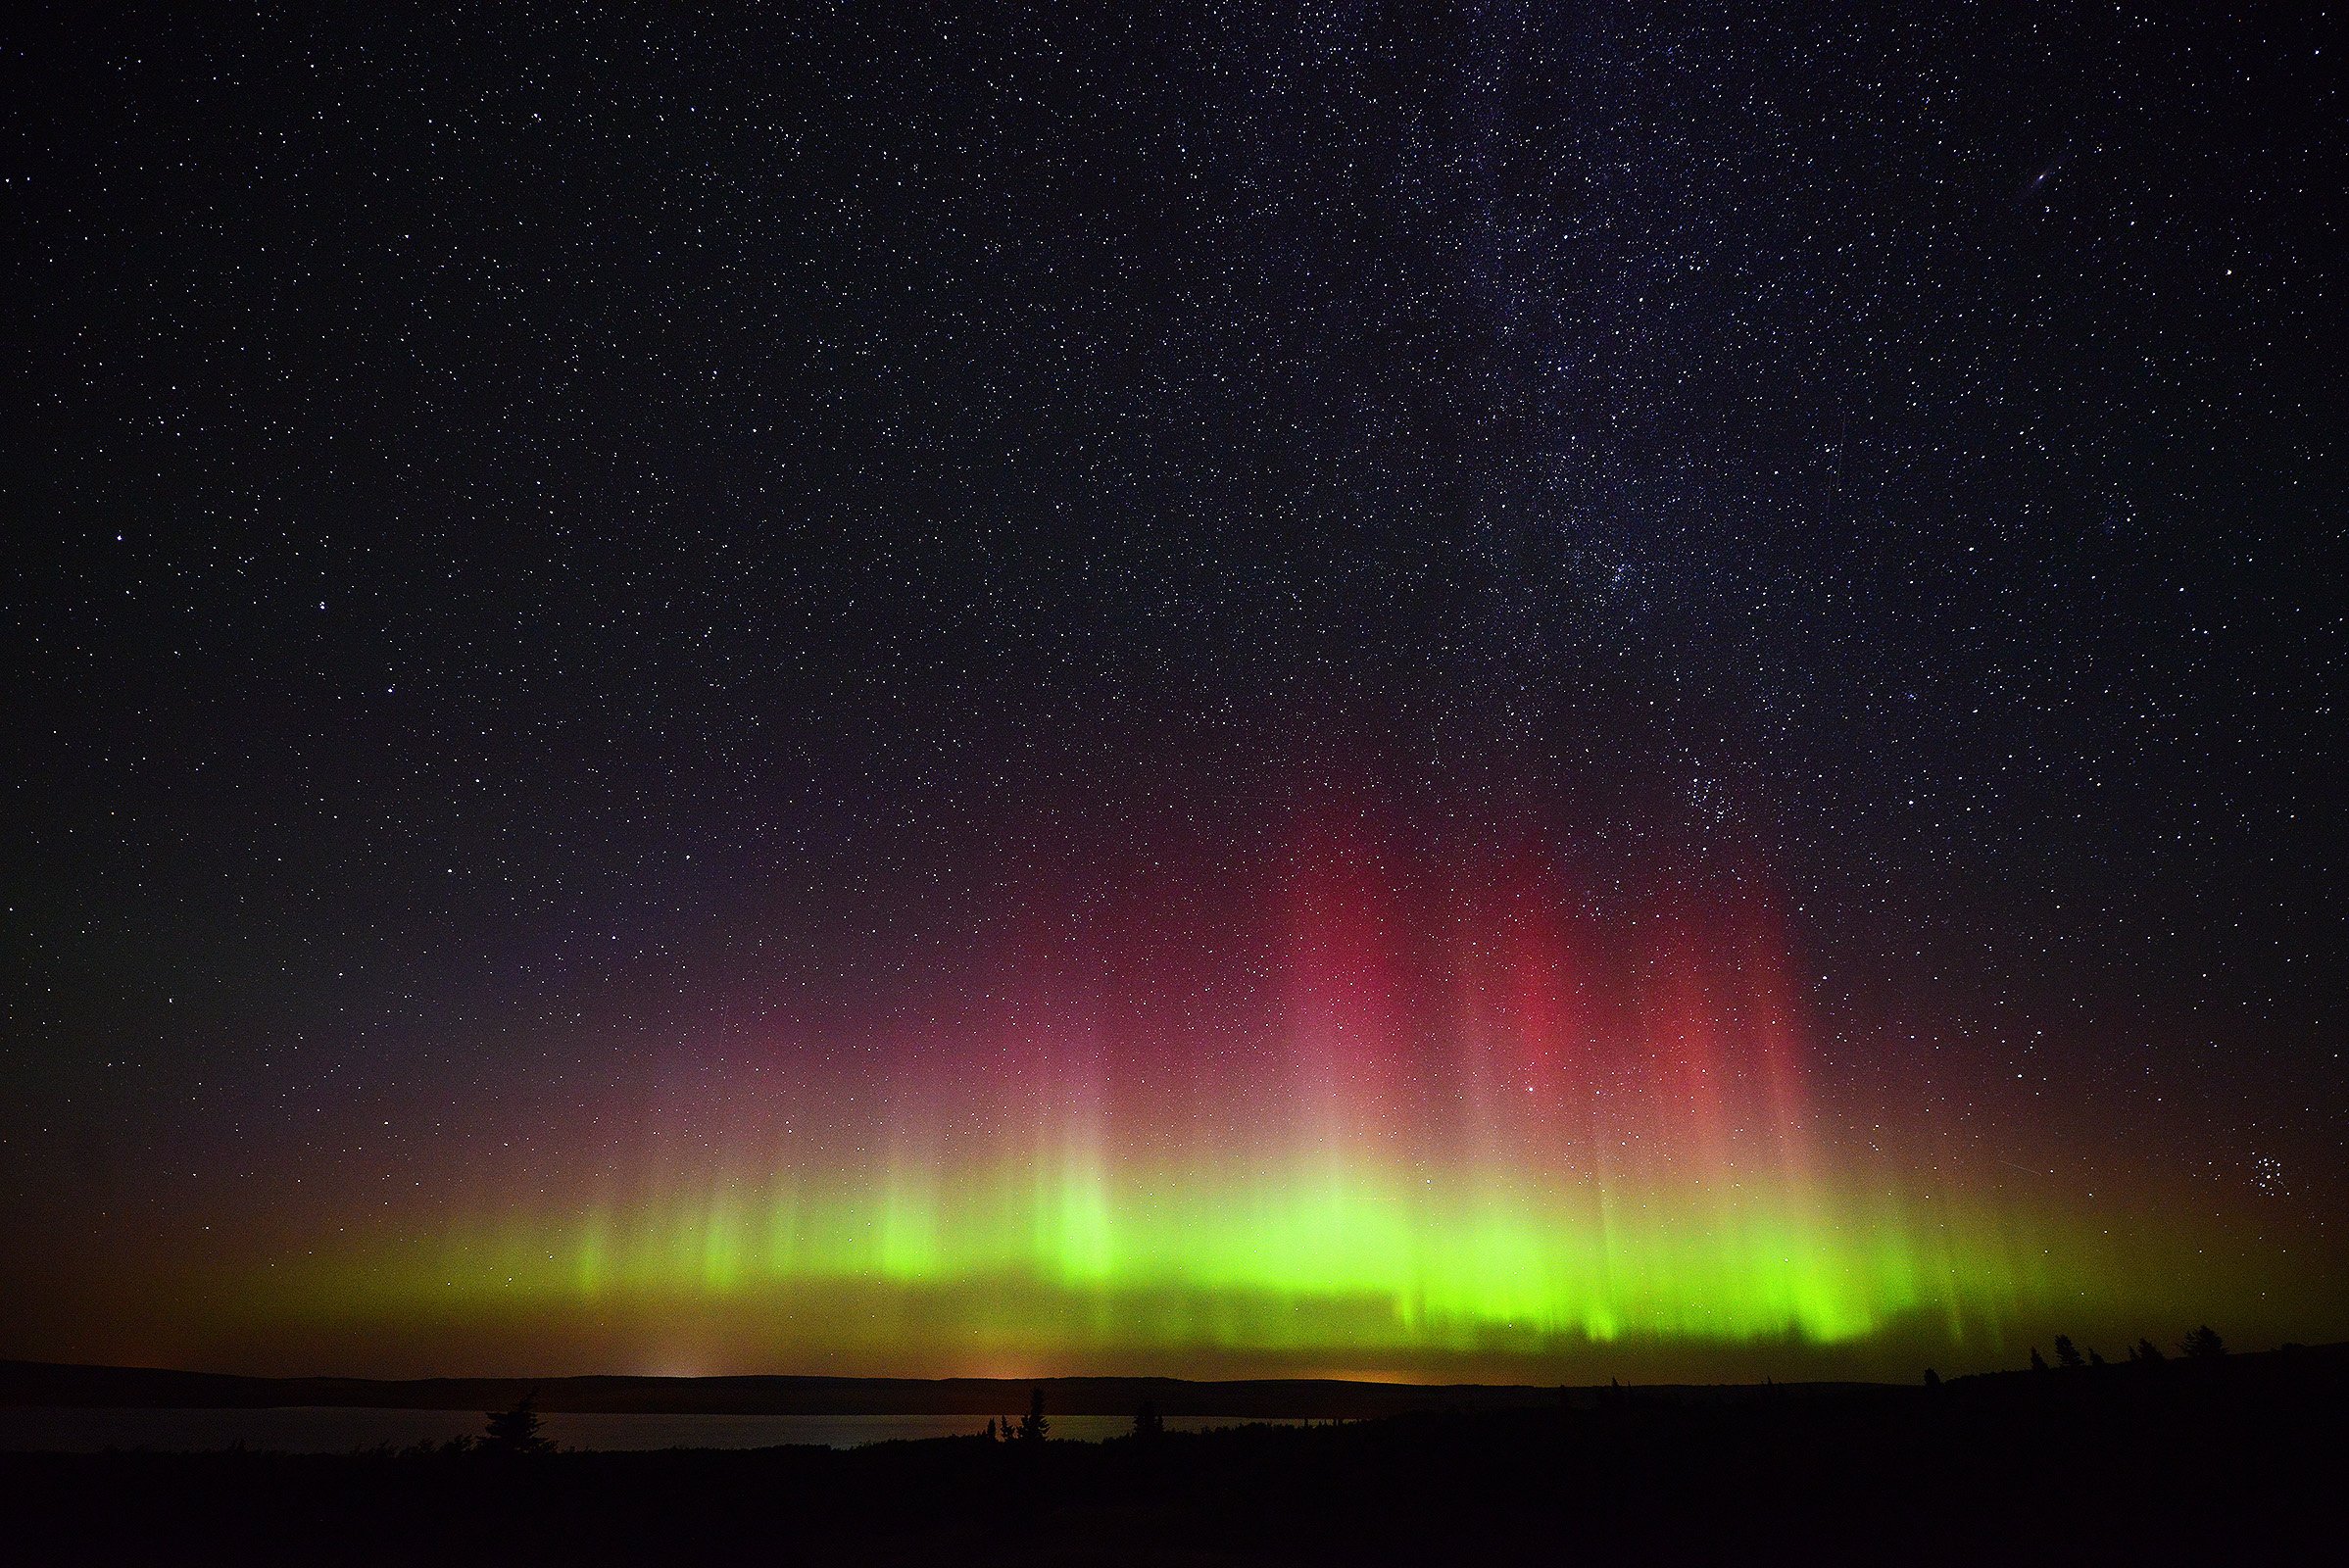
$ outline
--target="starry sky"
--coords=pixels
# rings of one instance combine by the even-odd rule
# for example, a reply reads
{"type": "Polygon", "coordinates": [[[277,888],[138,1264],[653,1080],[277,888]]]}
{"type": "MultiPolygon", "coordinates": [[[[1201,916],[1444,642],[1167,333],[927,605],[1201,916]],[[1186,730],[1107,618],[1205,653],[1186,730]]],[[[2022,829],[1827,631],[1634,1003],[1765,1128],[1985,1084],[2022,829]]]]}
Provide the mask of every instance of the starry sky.
{"type": "Polygon", "coordinates": [[[2343,108],[2338,60],[2286,9],[1490,6],[784,8],[729,21],[480,5],[440,15],[53,11],[5,41],[6,866],[0,981],[0,1354],[288,1372],[1315,1373],[1496,1378],[1890,1376],[2006,1364],[2059,1329],[2111,1348],[2209,1320],[2245,1346],[2349,1334],[2341,871],[2343,108]]]}

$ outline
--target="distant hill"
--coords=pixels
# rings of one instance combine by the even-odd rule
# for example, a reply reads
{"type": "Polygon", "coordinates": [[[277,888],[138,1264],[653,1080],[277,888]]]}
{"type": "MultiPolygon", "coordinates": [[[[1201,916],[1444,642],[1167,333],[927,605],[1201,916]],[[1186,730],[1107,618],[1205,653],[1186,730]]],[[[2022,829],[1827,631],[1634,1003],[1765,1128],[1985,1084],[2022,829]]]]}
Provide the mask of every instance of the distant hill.
{"type": "MultiPolygon", "coordinates": [[[[1557,1388],[1521,1385],[1423,1385],[1327,1380],[1193,1381],[1173,1378],[1116,1377],[896,1379],[806,1376],[465,1378],[460,1379],[268,1378],[172,1370],[0,1360],[0,1406],[246,1408],[300,1406],[473,1411],[502,1408],[534,1392],[541,1410],[606,1413],[866,1415],[908,1414],[1002,1415],[1026,1409],[1031,1389],[1043,1388],[1048,1409],[1056,1414],[1129,1415],[1147,1398],[1163,1414],[1359,1419],[1423,1411],[1484,1412],[1557,1407],[1557,1388]]],[[[1712,1403],[1759,1398],[1850,1399],[1907,1392],[1915,1385],[1813,1383],[1807,1384],[1639,1386],[1644,1402],[1712,1403]]],[[[2294,1368],[2334,1374],[2349,1361],[2349,1343],[2230,1356],[2226,1364],[2236,1378],[2294,1368]]],[[[2077,1372],[1997,1372],[1949,1380],[1985,1389],[2016,1379],[2120,1377],[2128,1368],[2077,1372]]],[[[1577,1389],[1571,1401],[1589,1405],[1604,1391],[1577,1389]]]]}
{"type": "MultiPolygon", "coordinates": [[[[835,1415],[930,1414],[1001,1415],[1026,1409],[1031,1389],[1043,1388],[1049,1410],[1060,1414],[1130,1414],[1147,1398],[1164,1415],[1362,1418],[1426,1410],[1484,1411],[1556,1407],[1555,1387],[1391,1384],[1335,1380],[1194,1381],[1170,1378],[1074,1377],[1011,1380],[956,1378],[935,1380],[801,1376],[672,1377],[602,1376],[392,1380],[350,1378],[267,1378],[145,1368],[0,1361],[0,1405],[177,1408],[335,1407],[475,1410],[503,1408],[535,1390],[541,1410],[573,1412],[701,1414],[735,1413],[835,1415]]],[[[1672,1390],[1687,1397],[1733,1397],[1756,1388],[1672,1390]]],[[[1813,1391],[1866,1385],[1807,1385],[1813,1391]]]]}
{"type": "Polygon", "coordinates": [[[1026,1409],[1031,1389],[1044,1388],[1049,1410],[1064,1414],[1131,1414],[1145,1398],[1168,1415],[1244,1415],[1355,1418],[1424,1409],[1504,1409],[1555,1405],[1555,1389],[1466,1385],[1437,1387],[1322,1380],[1191,1381],[1167,1378],[908,1379],[794,1376],[684,1377],[603,1376],[393,1380],[350,1378],[265,1378],[159,1369],[0,1361],[0,1404],[88,1407],[232,1408],[294,1406],[473,1410],[503,1408],[535,1390],[541,1410],[603,1413],[911,1414],[1000,1415],[1026,1409]]]}

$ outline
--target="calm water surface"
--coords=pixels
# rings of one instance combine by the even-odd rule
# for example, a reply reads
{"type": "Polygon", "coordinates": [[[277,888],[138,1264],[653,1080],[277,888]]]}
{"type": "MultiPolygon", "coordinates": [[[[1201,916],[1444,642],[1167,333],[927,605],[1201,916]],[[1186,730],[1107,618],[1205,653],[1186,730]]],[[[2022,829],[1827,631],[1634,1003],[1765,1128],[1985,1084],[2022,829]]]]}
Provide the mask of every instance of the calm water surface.
{"type": "MultiPolygon", "coordinates": [[[[341,1452],[383,1446],[402,1447],[483,1431],[481,1412],[301,1407],[251,1409],[197,1409],[0,1407],[0,1450],[97,1451],[106,1449],[207,1450],[242,1446],[249,1449],[293,1452],[341,1452]]],[[[987,1416],[899,1415],[612,1414],[549,1412],[543,1416],[545,1435],[563,1447],[610,1450],[680,1447],[748,1448],[793,1444],[847,1447],[887,1441],[973,1434],[985,1429],[987,1416]]],[[[1051,1417],[1053,1438],[1097,1442],[1131,1431],[1130,1416],[1060,1415],[1051,1417]]],[[[1168,1429],[1187,1431],[1249,1423],[1257,1417],[1167,1417],[1168,1429]]]]}

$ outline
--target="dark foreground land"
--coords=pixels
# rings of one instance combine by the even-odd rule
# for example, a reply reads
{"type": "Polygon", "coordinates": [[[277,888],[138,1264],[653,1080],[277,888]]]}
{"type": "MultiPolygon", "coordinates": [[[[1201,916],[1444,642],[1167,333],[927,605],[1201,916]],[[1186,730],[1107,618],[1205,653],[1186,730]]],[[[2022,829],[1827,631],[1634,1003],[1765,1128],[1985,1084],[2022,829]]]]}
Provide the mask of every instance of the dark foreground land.
{"type": "Polygon", "coordinates": [[[2341,1562],[2349,1519],[2342,1435],[2349,1420],[2349,1355],[2334,1348],[2155,1366],[2115,1366],[1954,1380],[1938,1390],[1837,1387],[1750,1391],[1582,1391],[1548,1408],[1435,1410],[1315,1427],[1255,1427],[1090,1445],[948,1439],[856,1449],[522,1453],[430,1450],[297,1456],[235,1452],[0,1455],[0,1557],[28,1562],[474,1563],[1139,1563],[1570,1561],[1616,1562],[2341,1562]]]}

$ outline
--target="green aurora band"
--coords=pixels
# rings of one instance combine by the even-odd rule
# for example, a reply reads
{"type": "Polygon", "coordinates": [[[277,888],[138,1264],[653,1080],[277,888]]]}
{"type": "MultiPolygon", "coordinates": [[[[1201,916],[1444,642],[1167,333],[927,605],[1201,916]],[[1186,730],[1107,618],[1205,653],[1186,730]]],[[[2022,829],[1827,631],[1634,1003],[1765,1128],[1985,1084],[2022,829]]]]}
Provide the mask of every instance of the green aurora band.
{"type": "Polygon", "coordinates": [[[2339,1292],[2320,1276],[2292,1286],[2152,1191],[2085,1196],[1926,1100],[1897,1125],[1816,1063],[1786,940],[1767,916],[1649,912],[1604,931],[1521,889],[1428,908],[1374,872],[1307,863],[1252,958],[1208,942],[1186,971],[1161,942],[1084,972],[1036,950],[1004,956],[992,972],[1023,977],[855,1051],[782,1040],[756,1058],[660,1064],[576,1120],[602,1139],[453,1137],[449,1179],[360,1221],[346,1208],[280,1228],[277,1246],[218,1257],[201,1285],[215,1362],[264,1359],[298,1347],[324,1362],[547,1369],[1022,1375],[1029,1372],[1512,1377],[1886,1373],[1998,1363],[2048,1332],[2176,1336],[2175,1312],[2227,1313],[2248,1333],[2339,1292]]]}

